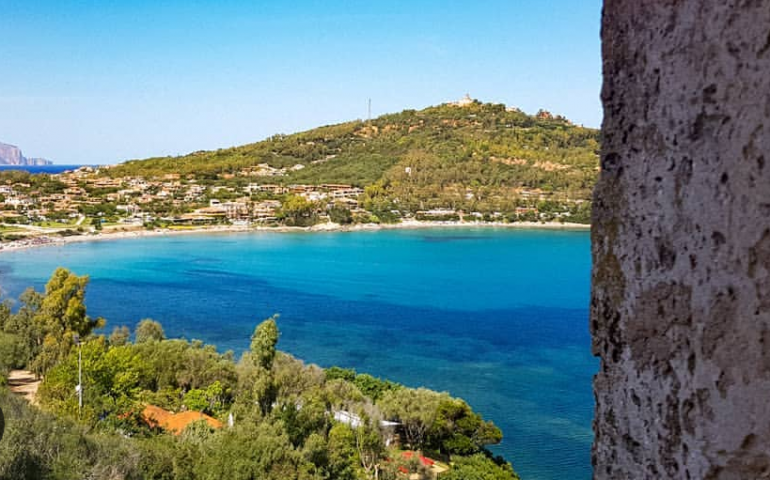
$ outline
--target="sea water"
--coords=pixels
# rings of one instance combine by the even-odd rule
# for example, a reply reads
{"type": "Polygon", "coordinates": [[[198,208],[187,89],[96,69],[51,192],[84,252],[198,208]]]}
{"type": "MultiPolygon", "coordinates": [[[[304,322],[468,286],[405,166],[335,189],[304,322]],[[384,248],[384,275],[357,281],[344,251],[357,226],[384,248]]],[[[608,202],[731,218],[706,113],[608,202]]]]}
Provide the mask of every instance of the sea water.
{"type": "Polygon", "coordinates": [[[82,165],[62,165],[54,164],[52,165],[0,165],[0,172],[13,170],[16,171],[24,171],[35,174],[43,173],[46,174],[59,174],[68,171],[72,171],[84,166],[82,165]]]}
{"type": "Polygon", "coordinates": [[[524,479],[590,479],[590,457],[592,405],[591,379],[599,364],[590,354],[588,315],[590,271],[590,245],[587,231],[481,229],[389,230],[371,232],[200,234],[69,244],[0,254],[0,287],[5,295],[15,297],[28,285],[41,289],[55,267],[62,266],[91,277],[87,298],[88,314],[108,319],[107,332],[115,325],[133,325],[145,317],[161,321],[168,336],[180,336],[216,344],[220,350],[245,351],[256,323],[279,312],[280,348],[309,363],[350,367],[414,387],[423,386],[461,397],[503,430],[505,441],[491,449],[509,460],[524,479]]]}

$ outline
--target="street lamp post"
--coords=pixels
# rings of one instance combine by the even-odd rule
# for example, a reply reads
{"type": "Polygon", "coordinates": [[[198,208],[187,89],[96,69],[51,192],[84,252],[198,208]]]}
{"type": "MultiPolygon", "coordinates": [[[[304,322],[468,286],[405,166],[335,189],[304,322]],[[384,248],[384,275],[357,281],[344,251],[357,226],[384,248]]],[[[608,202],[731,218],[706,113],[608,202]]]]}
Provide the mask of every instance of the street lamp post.
{"type": "Polygon", "coordinates": [[[76,391],[78,395],[78,418],[81,419],[81,414],[83,402],[82,370],[82,344],[80,338],[78,334],[74,334],[73,339],[78,347],[78,383],[76,387],[76,391]]]}

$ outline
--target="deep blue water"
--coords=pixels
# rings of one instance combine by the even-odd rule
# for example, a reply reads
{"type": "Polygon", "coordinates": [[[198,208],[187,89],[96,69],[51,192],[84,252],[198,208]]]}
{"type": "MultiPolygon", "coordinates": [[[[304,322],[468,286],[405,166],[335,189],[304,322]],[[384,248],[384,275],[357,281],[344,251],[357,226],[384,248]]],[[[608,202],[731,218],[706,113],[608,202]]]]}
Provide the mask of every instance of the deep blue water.
{"type": "Polygon", "coordinates": [[[35,166],[11,165],[0,165],[0,171],[9,170],[17,170],[26,171],[34,174],[38,173],[57,174],[69,170],[74,170],[84,165],[55,165],[35,166]]]}
{"type": "Polygon", "coordinates": [[[110,326],[135,323],[146,316],[162,321],[168,335],[197,338],[240,353],[247,347],[255,324],[278,311],[281,349],[314,364],[351,367],[413,386],[425,386],[465,398],[477,410],[500,426],[506,439],[493,450],[509,459],[525,479],[587,479],[591,477],[590,456],[592,405],[591,378],[599,364],[589,354],[588,316],[590,257],[588,232],[461,229],[332,233],[263,233],[179,236],[85,243],[0,254],[0,286],[13,297],[29,284],[40,288],[55,267],[61,265],[91,277],[87,299],[90,315],[107,317],[110,326]]]}

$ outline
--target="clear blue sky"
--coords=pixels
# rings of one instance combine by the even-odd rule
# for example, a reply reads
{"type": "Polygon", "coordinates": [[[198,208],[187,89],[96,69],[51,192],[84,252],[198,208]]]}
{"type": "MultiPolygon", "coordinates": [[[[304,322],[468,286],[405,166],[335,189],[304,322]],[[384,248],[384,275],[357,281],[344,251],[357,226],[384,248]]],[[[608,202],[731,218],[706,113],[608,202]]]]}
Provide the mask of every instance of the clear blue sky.
{"type": "Polygon", "coordinates": [[[112,163],[133,158],[180,154],[253,142],[275,133],[289,133],[321,125],[366,117],[367,98],[371,98],[374,115],[437,104],[462,97],[466,92],[478,100],[514,105],[532,114],[541,107],[592,127],[601,122],[599,94],[601,79],[599,28],[601,0],[346,0],[228,0],[138,1],[0,0],[0,141],[20,146],[27,157],[43,156],[61,164],[112,163]]]}

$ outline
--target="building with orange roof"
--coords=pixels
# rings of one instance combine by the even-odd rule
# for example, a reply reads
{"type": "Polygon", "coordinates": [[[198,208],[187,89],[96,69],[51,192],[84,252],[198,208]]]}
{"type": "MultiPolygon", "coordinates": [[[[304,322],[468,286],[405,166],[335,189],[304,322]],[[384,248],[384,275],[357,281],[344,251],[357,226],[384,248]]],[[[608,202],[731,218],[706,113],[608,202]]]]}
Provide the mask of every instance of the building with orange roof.
{"type": "Polygon", "coordinates": [[[178,435],[182,433],[186,427],[192,423],[203,420],[213,429],[220,429],[223,425],[220,421],[210,416],[198,411],[187,411],[174,414],[160,407],[152,405],[147,405],[142,412],[142,416],[145,422],[152,427],[159,427],[168,432],[178,435]]]}
{"type": "Polygon", "coordinates": [[[216,429],[222,428],[223,424],[214,418],[201,412],[193,411],[185,411],[170,416],[162,426],[165,430],[177,435],[181,434],[184,429],[190,424],[202,420],[206,422],[211,428],[216,429]]]}
{"type": "Polygon", "coordinates": [[[147,424],[151,427],[155,428],[162,427],[163,425],[172,414],[172,413],[160,407],[152,405],[147,405],[142,412],[142,417],[147,424]]]}

